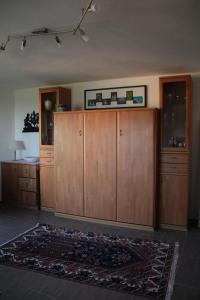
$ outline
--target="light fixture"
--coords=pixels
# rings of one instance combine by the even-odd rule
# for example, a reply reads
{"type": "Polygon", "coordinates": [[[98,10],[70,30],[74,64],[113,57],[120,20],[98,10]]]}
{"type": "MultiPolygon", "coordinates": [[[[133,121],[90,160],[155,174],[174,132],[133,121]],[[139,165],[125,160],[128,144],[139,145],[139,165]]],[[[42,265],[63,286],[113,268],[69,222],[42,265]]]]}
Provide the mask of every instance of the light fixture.
{"type": "Polygon", "coordinates": [[[20,50],[21,48],[22,52],[26,46],[27,38],[32,38],[40,36],[46,37],[50,36],[54,36],[54,38],[59,48],[60,46],[61,48],[61,42],[60,35],[63,34],[72,34],[76,35],[77,31],[79,32],[81,37],[85,42],[89,42],[89,39],[85,32],[81,27],[82,24],[88,12],[92,13],[96,12],[96,7],[94,3],[93,5],[93,0],[91,0],[86,8],[82,8],[82,15],[77,25],[71,29],[67,28],[58,29],[40,28],[32,31],[25,34],[17,34],[9,35],[7,38],[6,42],[2,42],[0,45],[0,52],[6,50],[7,45],[10,40],[17,39],[21,40],[20,50]]]}
{"type": "Polygon", "coordinates": [[[88,12],[96,12],[96,5],[95,4],[91,4],[88,10],[88,12]]]}
{"type": "Polygon", "coordinates": [[[17,151],[21,151],[26,149],[25,145],[23,141],[15,140],[14,142],[13,140],[10,144],[9,149],[14,150],[15,153],[14,157],[15,155],[15,160],[17,160],[17,151]]]}
{"type": "Polygon", "coordinates": [[[83,29],[80,28],[78,29],[81,36],[84,41],[87,42],[89,41],[89,38],[86,34],[83,29]]]}
{"type": "Polygon", "coordinates": [[[2,42],[0,47],[0,51],[5,51],[6,49],[6,47],[9,41],[10,41],[10,37],[8,35],[6,42],[4,42],[6,43],[2,42]]]}
{"type": "Polygon", "coordinates": [[[56,42],[58,47],[61,47],[61,41],[59,37],[58,36],[58,35],[55,36],[55,40],[56,42]]]}
{"type": "Polygon", "coordinates": [[[21,49],[22,52],[26,46],[26,38],[24,37],[21,43],[20,49],[21,49]]]}

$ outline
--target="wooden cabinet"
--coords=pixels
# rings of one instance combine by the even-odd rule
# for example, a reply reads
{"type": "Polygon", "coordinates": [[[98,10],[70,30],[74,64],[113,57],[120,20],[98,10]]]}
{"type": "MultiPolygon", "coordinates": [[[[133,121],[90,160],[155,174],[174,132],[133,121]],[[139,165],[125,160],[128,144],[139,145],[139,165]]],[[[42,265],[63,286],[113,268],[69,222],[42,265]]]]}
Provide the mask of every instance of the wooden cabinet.
{"type": "Polygon", "coordinates": [[[156,179],[155,175],[156,163],[156,115],[154,110],[143,110],[139,111],[124,111],[118,112],[118,156],[117,197],[117,221],[154,226],[155,198],[155,185],[156,179]]]}
{"type": "Polygon", "coordinates": [[[55,191],[54,172],[54,166],[40,165],[40,194],[41,204],[41,208],[46,209],[54,209],[55,207],[55,191]]]}
{"type": "Polygon", "coordinates": [[[157,136],[156,132],[157,126],[157,111],[154,109],[131,109],[129,110],[87,111],[77,112],[55,113],[55,171],[56,193],[56,211],[60,216],[61,214],[78,216],[90,220],[92,219],[113,224],[132,224],[145,226],[149,228],[154,227],[155,206],[156,192],[156,162],[157,136]]]}
{"type": "Polygon", "coordinates": [[[160,226],[177,229],[187,229],[188,207],[189,173],[190,169],[189,160],[190,162],[190,80],[190,76],[176,76],[174,77],[170,77],[160,78],[160,95],[161,117],[161,142],[160,165],[160,226]]]}
{"type": "Polygon", "coordinates": [[[56,212],[77,215],[83,215],[83,114],[78,112],[74,112],[72,113],[55,113],[55,162],[56,170],[55,168],[56,204],[56,212]]]}
{"type": "Polygon", "coordinates": [[[160,217],[162,221],[162,224],[166,224],[174,226],[174,228],[183,227],[187,227],[188,201],[188,175],[171,174],[163,173],[160,177],[160,187],[161,185],[160,194],[160,198],[162,199],[161,204],[161,213],[160,217]]]}
{"type": "Polygon", "coordinates": [[[41,168],[40,179],[41,187],[40,185],[41,193],[41,207],[45,209],[50,209],[55,208],[55,194],[54,171],[54,122],[53,113],[57,110],[62,106],[62,109],[67,110],[71,110],[71,90],[61,87],[54,87],[50,88],[39,89],[39,121],[40,143],[40,162],[41,168]]]}
{"type": "Polygon", "coordinates": [[[39,163],[31,164],[33,163],[27,163],[22,160],[20,161],[9,161],[1,163],[2,169],[2,181],[3,201],[9,204],[16,206],[32,207],[39,208],[40,202],[39,178],[39,163]]]}
{"type": "Polygon", "coordinates": [[[44,146],[50,146],[54,144],[54,127],[53,112],[56,111],[59,105],[65,105],[65,109],[67,110],[71,110],[71,91],[72,90],[61,87],[54,87],[50,88],[45,88],[39,89],[39,122],[40,142],[40,146],[41,150],[42,148],[46,149],[49,148],[44,146]]]}
{"type": "Polygon", "coordinates": [[[14,164],[2,162],[1,164],[2,180],[2,196],[3,200],[10,204],[12,204],[18,201],[18,169],[16,164],[14,164]]]}
{"type": "Polygon", "coordinates": [[[84,198],[85,202],[85,216],[90,217],[111,220],[116,220],[116,168],[117,170],[116,161],[117,150],[116,145],[116,112],[103,111],[94,113],[88,112],[85,113],[85,134],[84,169],[85,187],[84,191],[85,193],[84,198]]]}

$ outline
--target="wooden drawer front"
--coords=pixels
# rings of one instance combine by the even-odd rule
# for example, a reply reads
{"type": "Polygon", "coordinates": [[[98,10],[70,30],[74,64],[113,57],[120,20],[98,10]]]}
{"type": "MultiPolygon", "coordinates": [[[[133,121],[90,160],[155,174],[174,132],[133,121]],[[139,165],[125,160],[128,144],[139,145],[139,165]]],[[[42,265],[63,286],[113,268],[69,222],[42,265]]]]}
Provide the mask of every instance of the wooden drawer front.
{"type": "Polygon", "coordinates": [[[34,166],[30,165],[29,168],[30,179],[31,178],[37,178],[37,169],[38,171],[37,166],[34,166]]]}
{"type": "Polygon", "coordinates": [[[37,194],[33,192],[31,192],[21,191],[20,194],[20,203],[25,206],[28,206],[33,207],[37,206],[37,194]]]}
{"type": "Polygon", "coordinates": [[[50,157],[48,158],[41,157],[40,160],[40,164],[43,165],[50,165],[48,166],[54,165],[54,159],[50,157]]]}
{"type": "Polygon", "coordinates": [[[47,158],[52,157],[50,158],[54,157],[54,151],[51,149],[52,150],[48,149],[50,150],[42,149],[40,151],[40,157],[43,158],[47,158]]]}
{"type": "Polygon", "coordinates": [[[30,177],[30,170],[29,165],[18,165],[19,171],[19,176],[22,177],[30,177]]]}
{"type": "Polygon", "coordinates": [[[28,191],[36,192],[37,190],[37,183],[36,179],[26,178],[19,178],[19,190],[28,191]]]}
{"type": "Polygon", "coordinates": [[[161,173],[165,173],[182,174],[188,174],[188,164],[174,164],[162,163],[160,167],[160,171],[161,173]]]}
{"type": "Polygon", "coordinates": [[[189,161],[189,155],[187,154],[178,153],[177,155],[177,153],[173,154],[162,153],[161,156],[161,163],[175,163],[179,164],[180,162],[181,164],[188,163],[189,161]]]}

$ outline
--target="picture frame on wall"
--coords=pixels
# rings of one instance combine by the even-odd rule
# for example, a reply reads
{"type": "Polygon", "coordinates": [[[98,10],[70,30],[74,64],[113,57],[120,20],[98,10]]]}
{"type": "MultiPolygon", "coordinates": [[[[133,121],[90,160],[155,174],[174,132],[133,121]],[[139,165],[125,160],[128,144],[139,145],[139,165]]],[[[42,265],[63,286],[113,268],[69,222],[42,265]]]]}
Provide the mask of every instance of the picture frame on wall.
{"type": "Polygon", "coordinates": [[[86,110],[99,109],[133,108],[146,107],[147,103],[147,87],[146,85],[142,85],[140,86],[133,86],[119,87],[109,88],[93,89],[85,90],[84,93],[84,99],[85,103],[84,105],[86,110]]]}

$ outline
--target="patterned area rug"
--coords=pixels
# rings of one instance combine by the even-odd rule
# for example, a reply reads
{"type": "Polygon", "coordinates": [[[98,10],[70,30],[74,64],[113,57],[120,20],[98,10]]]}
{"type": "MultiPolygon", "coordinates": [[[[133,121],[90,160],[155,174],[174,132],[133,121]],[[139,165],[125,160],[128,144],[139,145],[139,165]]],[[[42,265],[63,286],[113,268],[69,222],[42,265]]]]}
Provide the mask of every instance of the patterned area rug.
{"type": "Polygon", "coordinates": [[[4,244],[0,248],[0,263],[8,266],[12,266],[44,273],[48,275],[56,276],[63,279],[74,280],[79,282],[116,290],[122,292],[159,299],[170,299],[172,291],[176,265],[178,254],[177,255],[178,243],[165,243],[160,241],[135,239],[105,234],[98,234],[91,232],[85,233],[75,230],[71,230],[61,227],[55,227],[51,225],[39,224],[34,228],[29,230],[12,240],[4,244]]]}

